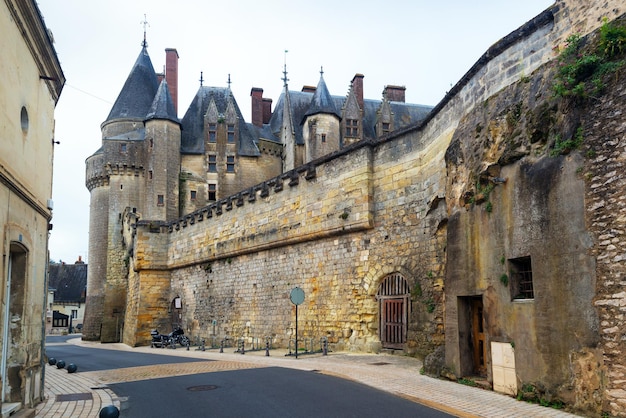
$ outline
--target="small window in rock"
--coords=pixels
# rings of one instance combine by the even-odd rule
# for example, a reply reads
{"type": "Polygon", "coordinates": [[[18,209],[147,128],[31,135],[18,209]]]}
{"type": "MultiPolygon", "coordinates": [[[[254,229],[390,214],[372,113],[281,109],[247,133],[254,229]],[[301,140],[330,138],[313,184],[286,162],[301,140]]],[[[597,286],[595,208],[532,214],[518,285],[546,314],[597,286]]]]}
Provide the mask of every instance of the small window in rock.
{"type": "Polygon", "coordinates": [[[127,144],[120,144],[120,152],[124,152],[123,153],[127,151],[127,144]]]}
{"type": "Polygon", "coordinates": [[[321,134],[321,142],[324,143],[326,142],[326,134],[324,133],[325,134],[321,134]]]}
{"type": "Polygon", "coordinates": [[[190,191],[190,198],[193,202],[194,201],[196,200],[197,192],[195,190],[191,190],[193,191],[190,191]]]}
{"type": "Polygon", "coordinates": [[[164,204],[164,195],[158,195],[157,198],[157,205],[159,206],[163,206],[164,204]]]}
{"type": "Polygon", "coordinates": [[[526,299],[534,299],[534,294],[532,272],[531,257],[528,256],[509,260],[510,284],[511,295],[513,300],[526,299]]]}

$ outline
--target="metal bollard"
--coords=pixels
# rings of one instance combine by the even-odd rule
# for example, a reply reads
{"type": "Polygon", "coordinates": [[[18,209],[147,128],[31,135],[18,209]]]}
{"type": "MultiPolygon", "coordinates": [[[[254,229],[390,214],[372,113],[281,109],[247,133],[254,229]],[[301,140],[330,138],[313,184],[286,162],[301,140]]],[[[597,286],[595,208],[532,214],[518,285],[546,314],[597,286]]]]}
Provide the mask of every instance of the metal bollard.
{"type": "Polygon", "coordinates": [[[243,339],[241,341],[241,351],[240,351],[242,355],[245,354],[245,343],[243,339]]]}
{"type": "Polygon", "coordinates": [[[224,344],[224,340],[221,340],[219,353],[223,353],[224,344]]]}
{"type": "Polygon", "coordinates": [[[328,341],[326,337],[323,337],[322,340],[322,351],[324,356],[326,356],[328,352],[328,341]]]}
{"type": "Polygon", "coordinates": [[[201,351],[205,351],[205,339],[202,339],[201,342],[201,351]]]}
{"type": "Polygon", "coordinates": [[[269,342],[267,341],[266,340],[265,356],[270,356],[269,349],[269,342]]]}

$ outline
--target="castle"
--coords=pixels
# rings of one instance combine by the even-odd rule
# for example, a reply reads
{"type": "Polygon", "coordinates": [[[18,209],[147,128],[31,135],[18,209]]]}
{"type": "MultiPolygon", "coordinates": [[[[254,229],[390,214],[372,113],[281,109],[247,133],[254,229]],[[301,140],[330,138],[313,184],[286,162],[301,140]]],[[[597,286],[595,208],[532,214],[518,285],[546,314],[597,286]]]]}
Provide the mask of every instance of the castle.
{"type": "Polygon", "coordinates": [[[592,82],[588,73],[581,75],[577,93],[555,94],[564,58],[593,53],[618,63],[626,51],[601,54],[606,28],[625,28],[621,2],[562,0],[493,45],[433,109],[404,104],[401,88],[390,86],[380,102],[361,99],[361,75],[355,76],[346,98],[330,96],[322,76],[314,91],[291,92],[286,85],[274,111],[259,89],[252,89],[252,123],[246,125],[229,90],[202,86],[182,120],[175,118],[175,50],[169,50],[163,81],[155,74],[144,47],[103,128],[103,147],[87,160],[87,185],[91,193],[90,252],[84,338],[133,345],[148,344],[151,328],[165,329],[179,323],[191,337],[209,340],[270,341],[273,346],[288,346],[295,339],[294,308],[289,295],[298,286],[306,295],[299,309],[299,338],[309,341],[327,340],[331,349],[376,352],[389,348],[424,358],[424,373],[451,378],[479,375],[500,392],[524,398],[564,402],[570,409],[592,415],[626,416],[626,367],[623,308],[626,304],[623,230],[625,226],[623,163],[625,152],[623,67],[592,82]]]}

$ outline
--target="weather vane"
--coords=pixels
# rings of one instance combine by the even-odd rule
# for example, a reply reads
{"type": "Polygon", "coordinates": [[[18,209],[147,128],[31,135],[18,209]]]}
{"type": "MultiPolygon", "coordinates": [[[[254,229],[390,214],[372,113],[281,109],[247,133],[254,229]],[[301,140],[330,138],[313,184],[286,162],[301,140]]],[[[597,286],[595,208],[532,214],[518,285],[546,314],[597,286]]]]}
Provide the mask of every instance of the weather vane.
{"type": "Polygon", "coordinates": [[[288,50],[284,50],[284,70],[283,72],[284,76],[282,80],[283,80],[285,86],[288,84],[286,83],[290,80],[287,77],[286,61],[286,57],[288,52],[288,50]]]}
{"type": "Polygon", "coordinates": [[[149,25],[149,23],[147,21],[146,14],[144,14],[144,20],[141,22],[139,22],[143,25],[144,29],[144,36],[143,40],[142,45],[144,48],[147,47],[146,33],[146,29],[149,25]]]}

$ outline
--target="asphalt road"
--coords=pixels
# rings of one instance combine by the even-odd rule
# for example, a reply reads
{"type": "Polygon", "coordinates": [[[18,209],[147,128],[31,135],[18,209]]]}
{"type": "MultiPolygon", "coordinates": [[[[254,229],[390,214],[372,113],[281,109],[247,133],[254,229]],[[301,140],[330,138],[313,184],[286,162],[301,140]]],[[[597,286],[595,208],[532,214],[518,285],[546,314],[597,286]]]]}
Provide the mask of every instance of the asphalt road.
{"type": "MultiPolygon", "coordinates": [[[[452,416],[442,412],[355,382],[315,372],[276,367],[214,372],[137,381],[107,385],[122,399],[121,418],[168,417],[369,417],[414,417],[437,418],[452,416]]],[[[63,343],[67,337],[48,337],[46,351],[48,356],[78,364],[78,372],[106,370],[127,367],[189,362],[197,362],[198,359],[137,353],[131,353],[83,347],[63,343]]]]}

